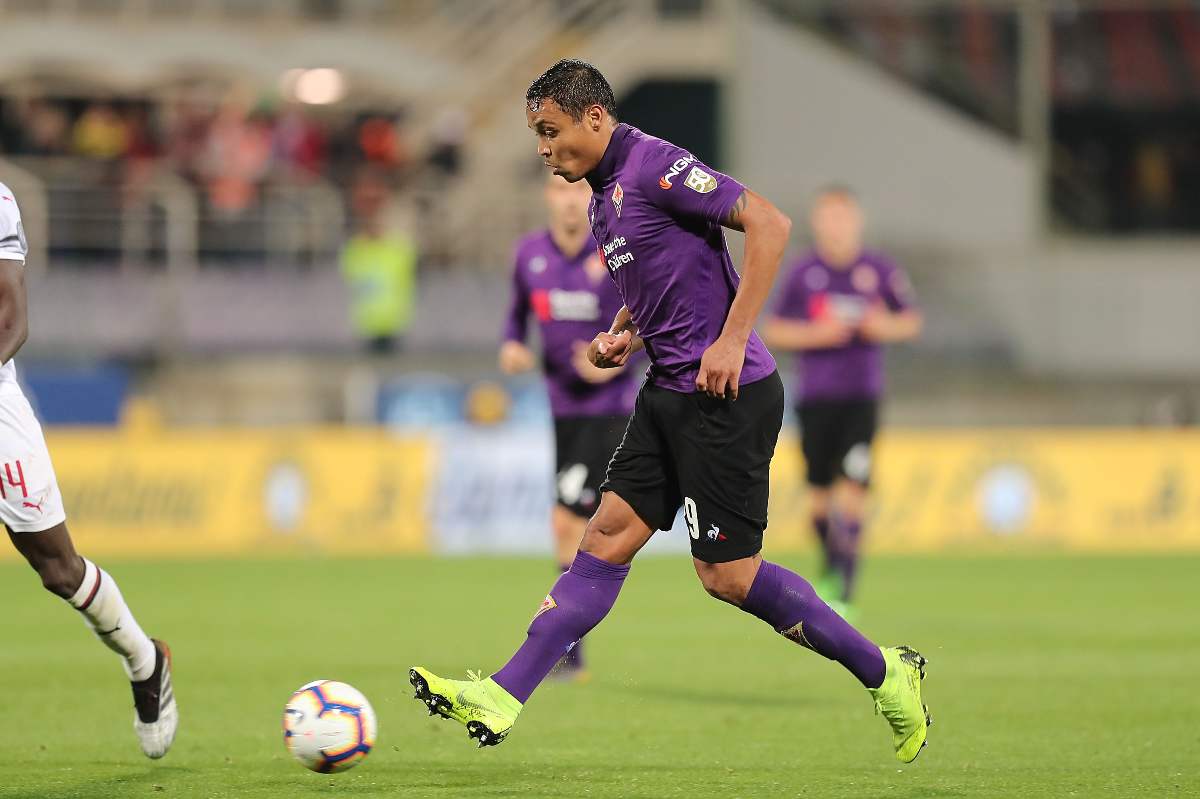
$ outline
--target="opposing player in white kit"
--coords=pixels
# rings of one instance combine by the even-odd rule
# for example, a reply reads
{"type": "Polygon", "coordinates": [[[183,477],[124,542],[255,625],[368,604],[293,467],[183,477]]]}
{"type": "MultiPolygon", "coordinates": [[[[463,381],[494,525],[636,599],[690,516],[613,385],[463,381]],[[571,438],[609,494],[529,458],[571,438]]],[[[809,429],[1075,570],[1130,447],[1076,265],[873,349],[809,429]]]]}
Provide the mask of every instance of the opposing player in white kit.
{"type": "Polygon", "coordinates": [[[13,357],[28,337],[24,264],[27,249],[15,196],[0,182],[0,402],[0,516],[15,547],[39,574],[45,588],[74,606],[102,642],[122,657],[124,668],[132,685],[135,707],[134,727],[144,753],[151,758],[160,758],[168,751],[176,734],[178,715],[171,680],[171,654],[166,644],[148,637],[138,625],[111,575],[76,553],[65,523],[65,511],[41,428],[16,379],[13,357]]]}

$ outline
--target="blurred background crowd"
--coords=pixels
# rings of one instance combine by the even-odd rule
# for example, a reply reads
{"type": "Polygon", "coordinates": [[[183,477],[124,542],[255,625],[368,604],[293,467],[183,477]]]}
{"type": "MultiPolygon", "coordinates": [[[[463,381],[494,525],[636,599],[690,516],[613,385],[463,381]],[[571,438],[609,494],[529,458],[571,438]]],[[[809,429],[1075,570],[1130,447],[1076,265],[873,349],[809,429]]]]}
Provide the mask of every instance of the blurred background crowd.
{"type": "MultiPolygon", "coordinates": [[[[1198,288],[1192,240],[1200,231],[1200,6],[1188,0],[893,0],[570,0],[563,2],[324,0],[0,0],[7,42],[0,56],[0,176],[19,196],[28,232],[34,331],[25,354],[28,380],[117,373],[127,394],[173,423],[384,422],[425,403],[395,400],[418,383],[439,397],[448,380],[463,390],[495,372],[492,359],[513,240],[541,223],[537,161],[522,119],[521,93],[537,71],[562,54],[589,58],[611,75],[624,119],[681,144],[761,190],[803,222],[811,190],[830,179],[850,183],[862,194],[874,242],[893,250],[913,275],[931,322],[923,341],[895,353],[896,419],[918,423],[1188,423],[1194,417],[1196,356],[1177,344],[1198,333],[1186,298],[1198,288]]],[[[50,421],[98,421],[82,407],[50,421]]]]}

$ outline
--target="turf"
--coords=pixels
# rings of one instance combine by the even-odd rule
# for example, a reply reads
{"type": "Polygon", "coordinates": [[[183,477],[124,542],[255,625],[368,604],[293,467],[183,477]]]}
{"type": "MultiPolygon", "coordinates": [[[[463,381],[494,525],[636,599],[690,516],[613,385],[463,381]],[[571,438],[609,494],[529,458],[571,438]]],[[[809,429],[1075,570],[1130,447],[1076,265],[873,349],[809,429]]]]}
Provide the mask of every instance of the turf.
{"type": "Polygon", "coordinates": [[[904,767],[891,758],[888,731],[862,690],[840,668],[777,637],[764,625],[704,596],[685,557],[639,561],[612,616],[588,641],[594,679],[587,685],[546,684],[534,698],[507,743],[477,751],[459,726],[425,716],[405,682],[405,668],[413,662],[449,672],[496,667],[513,648],[553,577],[548,563],[534,560],[303,560],[108,564],[147,629],[167,639],[175,651],[182,726],[176,748],[160,763],[142,759],[130,729],[131,705],[117,662],[21,564],[0,564],[0,602],[6,609],[0,660],[4,686],[0,796],[46,799],[123,797],[793,797],[1089,797],[1200,795],[1200,728],[1194,676],[1200,657],[1199,557],[1047,557],[879,558],[868,564],[862,601],[864,631],[884,642],[916,644],[932,661],[925,691],[935,717],[930,746],[915,764],[904,767]],[[318,676],[348,680],[370,696],[380,716],[380,745],[364,764],[345,775],[321,776],[305,771],[284,753],[280,734],[281,706],[292,689],[318,676]]]}

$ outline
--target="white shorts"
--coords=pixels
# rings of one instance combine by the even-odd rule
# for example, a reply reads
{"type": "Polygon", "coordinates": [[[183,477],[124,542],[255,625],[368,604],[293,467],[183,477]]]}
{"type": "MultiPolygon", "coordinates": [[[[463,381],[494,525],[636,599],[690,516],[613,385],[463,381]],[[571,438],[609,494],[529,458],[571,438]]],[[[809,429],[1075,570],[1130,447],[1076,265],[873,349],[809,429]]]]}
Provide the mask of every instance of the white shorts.
{"type": "Polygon", "coordinates": [[[62,498],[40,424],[25,396],[17,390],[0,393],[0,520],[14,533],[44,532],[66,520],[62,498]]]}

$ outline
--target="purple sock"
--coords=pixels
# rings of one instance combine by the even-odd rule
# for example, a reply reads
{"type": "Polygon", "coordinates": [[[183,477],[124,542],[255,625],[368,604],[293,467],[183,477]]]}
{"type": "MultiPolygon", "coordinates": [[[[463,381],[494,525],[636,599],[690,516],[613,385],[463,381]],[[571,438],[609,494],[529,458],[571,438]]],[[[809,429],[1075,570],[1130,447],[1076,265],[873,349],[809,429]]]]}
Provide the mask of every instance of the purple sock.
{"type": "Polygon", "coordinates": [[[830,518],[822,516],[813,518],[812,523],[820,544],[824,560],[823,572],[828,573],[834,569],[834,556],[830,538],[830,518]]]}
{"type": "Polygon", "coordinates": [[[612,564],[580,551],[569,570],[559,578],[529,626],[526,640],[508,662],[491,678],[523,704],[568,649],[601,621],[612,607],[629,571],[629,566],[612,564]]]}
{"type": "MultiPolygon", "coordinates": [[[[561,661],[566,668],[574,670],[584,668],[583,649],[583,641],[581,638],[563,657],[561,661]]],[[[558,564],[559,573],[565,573],[570,570],[571,564],[558,564]]]]}
{"type": "Polygon", "coordinates": [[[842,593],[841,598],[843,602],[849,602],[852,597],[858,564],[859,546],[862,526],[860,521],[854,520],[841,520],[838,525],[838,537],[840,554],[839,567],[842,577],[842,593]]]}
{"type": "Polygon", "coordinates": [[[575,670],[584,668],[583,648],[584,646],[582,638],[568,652],[565,657],[565,666],[569,669],[575,670]]]}
{"type": "Polygon", "coordinates": [[[810,584],[800,576],[784,568],[764,560],[741,607],[745,611],[765,621],[785,637],[843,665],[868,688],[875,688],[882,684],[886,667],[880,649],[833,611],[818,597],[810,584]]]}

